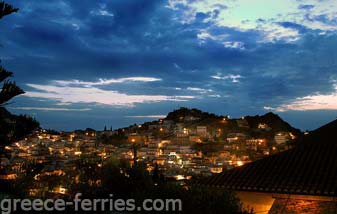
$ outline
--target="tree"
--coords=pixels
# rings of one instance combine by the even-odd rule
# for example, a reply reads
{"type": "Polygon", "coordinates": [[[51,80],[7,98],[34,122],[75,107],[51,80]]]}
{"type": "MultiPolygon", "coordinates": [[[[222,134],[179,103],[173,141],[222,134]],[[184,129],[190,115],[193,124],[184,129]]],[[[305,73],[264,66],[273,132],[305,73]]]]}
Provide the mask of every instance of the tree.
{"type": "MultiPolygon", "coordinates": [[[[15,81],[8,80],[8,78],[12,77],[13,73],[7,70],[0,65],[0,83],[3,83],[2,88],[0,92],[0,107],[1,107],[7,104],[7,102],[16,96],[25,93],[23,90],[16,85],[15,81]]],[[[1,19],[5,16],[9,15],[14,12],[18,12],[18,9],[2,1],[0,3],[0,19],[1,19]]]]}
{"type": "MultiPolygon", "coordinates": [[[[3,66],[0,65],[0,84],[2,84],[2,88],[0,90],[0,155],[4,153],[3,148],[15,140],[18,140],[28,134],[33,130],[39,127],[39,123],[34,119],[28,116],[24,115],[17,116],[10,113],[4,108],[12,98],[25,93],[21,88],[16,85],[15,81],[9,80],[14,74],[10,71],[6,70],[3,66]]],[[[0,0],[0,19],[10,14],[18,11],[18,9],[0,0]]]]}
{"type": "Polygon", "coordinates": [[[12,14],[10,13],[17,12],[18,10],[18,8],[14,8],[14,7],[10,5],[5,3],[6,2],[1,1],[0,4],[0,19],[7,15],[12,14]]]}
{"type": "MultiPolygon", "coordinates": [[[[218,189],[197,185],[189,181],[182,186],[180,182],[164,181],[158,182],[158,175],[152,176],[147,170],[147,165],[143,162],[138,162],[137,166],[131,167],[128,161],[124,161],[115,159],[111,159],[106,161],[102,168],[96,167],[97,163],[88,161],[83,162],[77,167],[81,170],[80,182],[72,186],[71,192],[74,194],[79,192],[83,194],[82,199],[87,198],[91,199],[108,197],[111,193],[115,198],[130,199],[135,199],[136,203],[136,207],[142,207],[141,203],[146,199],[180,199],[182,202],[182,211],[177,213],[192,213],[196,214],[213,213],[244,213],[240,204],[239,200],[234,193],[218,189]],[[88,185],[89,180],[102,180],[101,185],[88,185]]],[[[172,213],[164,210],[163,212],[155,212],[158,213],[172,213]]],[[[137,212],[140,213],[147,213],[145,212],[137,212]]]]}
{"type": "MultiPolygon", "coordinates": [[[[8,78],[12,77],[13,73],[7,70],[0,65],[0,84],[3,83],[2,88],[0,92],[0,114],[1,112],[0,125],[1,131],[0,136],[0,140],[5,144],[9,143],[8,142],[9,134],[13,132],[9,132],[11,127],[9,123],[12,122],[8,120],[8,113],[3,107],[9,100],[18,95],[24,93],[24,91],[18,87],[16,86],[15,82],[9,81],[8,78]]],[[[18,9],[12,6],[1,1],[0,4],[0,19],[1,19],[5,16],[18,11],[18,9]]],[[[2,149],[3,145],[0,145],[0,154],[2,153],[2,149]]]]}

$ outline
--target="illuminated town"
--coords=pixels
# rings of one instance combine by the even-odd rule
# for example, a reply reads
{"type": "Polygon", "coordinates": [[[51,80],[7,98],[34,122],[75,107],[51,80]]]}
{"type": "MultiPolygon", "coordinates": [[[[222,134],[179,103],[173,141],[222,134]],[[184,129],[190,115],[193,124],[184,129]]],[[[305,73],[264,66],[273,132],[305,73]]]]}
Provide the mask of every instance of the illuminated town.
{"type": "Polygon", "coordinates": [[[271,113],[261,117],[232,119],[228,116],[218,116],[191,109],[182,108],[169,114],[167,118],[143,124],[136,125],[116,130],[110,130],[96,131],[92,129],[80,130],[69,132],[59,132],[41,129],[22,140],[14,143],[4,149],[10,154],[10,159],[4,158],[1,162],[3,167],[7,168],[8,174],[1,178],[12,180],[25,175],[28,166],[33,163],[43,163],[44,167],[42,171],[34,177],[36,187],[29,190],[31,195],[44,194],[44,192],[56,192],[64,195],[68,190],[67,185],[78,180],[81,169],[77,168],[75,162],[80,159],[91,159],[96,161],[96,168],[102,167],[106,160],[113,158],[127,161],[132,165],[134,161],[146,163],[148,172],[152,172],[156,164],[167,179],[182,181],[197,177],[210,176],[227,170],[291,148],[292,143],[301,132],[293,133],[289,130],[272,130],[273,124],[267,124],[262,121],[272,118],[278,122],[283,120],[271,113]],[[54,177],[58,176],[60,181],[67,179],[65,184],[56,183],[48,188],[44,182],[48,182],[48,177],[54,177]],[[249,122],[255,123],[255,127],[250,127],[249,122]],[[136,158],[134,155],[136,149],[136,158]]]}

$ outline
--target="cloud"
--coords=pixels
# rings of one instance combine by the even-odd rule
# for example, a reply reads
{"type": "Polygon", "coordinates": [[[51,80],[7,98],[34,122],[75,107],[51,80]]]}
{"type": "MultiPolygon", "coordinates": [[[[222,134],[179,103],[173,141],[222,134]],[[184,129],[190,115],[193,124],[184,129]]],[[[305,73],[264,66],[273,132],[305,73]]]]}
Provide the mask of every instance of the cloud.
{"type": "Polygon", "coordinates": [[[221,42],[222,41],[223,41],[229,37],[229,35],[227,34],[214,35],[209,32],[206,30],[202,29],[197,35],[197,37],[200,41],[199,45],[200,44],[204,44],[207,40],[212,40],[221,42]]]}
{"type": "Polygon", "coordinates": [[[28,110],[45,111],[76,111],[80,112],[93,110],[90,108],[82,108],[78,109],[66,108],[59,108],[43,107],[12,107],[12,109],[21,110],[28,110]]]}
{"type": "Polygon", "coordinates": [[[263,38],[258,41],[260,42],[269,43],[273,43],[278,41],[282,41],[290,43],[290,42],[294,42],[300,39],[300,34],[298,30],[293,28],[289,28],[282,26],[279,24],[272,24],[268,26],[265,26],[263,30],[264,33],[264,37],[261,37],[263,38]]]}
{"type": "MultiPolygon", "coordinates": [[[[171,110],[177,107],[177,100],[187,100],[183,105],[221,114],[226,113],[239,115],[259,112],[264,105],[275,108],[315,93],[319,91],[321,95],[332,94],[331,85],[327,83],[331,77],[336,76],[336,54],[337,34],[333,32],[337,25],[336,14],[337,8],[336,0],[305,0],[300,1],[290,0],[279,1],[257,0],[170,0],[171,6],[166,7],[169,1],[147,0],[125,0],[107,1],[103,5],[96,1],[85,0],[57,1],[23,1],[13,0],[13,5],[20,7],[20,12],[0,22],[2,49],[2,61],[5,67],[15,72],[15,79],[35,100],[20,95],[17,101],[27,106],[39,106],[36,101],[45,107],[80,108],[84,105],[73,105],[79,102],[93,109],[90,113],[99,118],[106,118],[107,111],[116,113],[119,118],[129,115],[155,114],[171,110]],[[45,87],[40,89],[26,87],[27,82],[45,87]],[[136,106],[132,109],[116,108],[111,106],[136,106]],[[58,88],[47,92],[45,86],[52,86],[58,88]],[[187,90],[188,87],[201,90],[187,90]],[[203,93],[211,88],[213,92],[203,93]]],[[[56,112],[52,114],[42,112],[48,125],[69,116],[66,112],[56,112]]],[[[75,121],[81,117],[88,117],[87,112],[72,115],[75,121]]],[[[84,124],[103,123],[98,119],[89,118],[84,124]]],[[[124,119],[115,120],[116,126],[128,125],[123,123],[124,119]]]]}
{"type": "Polygon", "coordinates": [[[221,98],[222,96],[218,94],[213,94],[211,95],[207,95],[210,97],[217,98],[221,98]]]}
{"type": "Polygon", "coordinates": [[[276,109],[270,106],[264,106],[263,109],[270,111],[274,111],[276,109]]]}
{"type": "Polygon", "coordinates": [[[177,63],[173,63],[174,67],[179,70],[181,71],[182,69],[177,63]]]}
{"type": "Polygon", "coordinates": [[[131,118],[152,118],[159,119],[164,118],[167,116],[165,115],[136,115],[134,116],[126,116],[124,117],[131,118]]]}
{"type": "Polygon", "coordinates": [[[54,105],[61,106],[68,106],[73,104],[71,103],[65,103],[59,102],[61,103],[57,103],[54,105]]]}
{"type": "Polygon", "coordinates": [[[98,10],[96,11],[92,11],[91,14],[96,15],[107,16],[114,17],[114,14],[109,12],[106,10],[98,10]]]}
{"type": "Polygon", "coordinates": [[[36,90],[33,91],[27,90],[27,92],[23,95],[27,97],[48,99],[62,103],[93,103],[112,106],[127,106],[131,107],[138,103],[147,103],[167,101],[185,101],[190,100],[196,98],[193,96],[177,96],[155,95],[132,95],[124,93],[121,93],[117,91],[105,90],[91,86],[91,87],[66,86],[52,85],[28,84],[26,85],[36,90]]]}
{"type": "Polygon", "coordinates": [[[56,83],[60,85],[67,86],[71,85],[84,86],[97,86],[108,85],[117,83],[134,82],[151,82],[160,81],[163,79],[151,77],[126,77],[128,78],[110,79],[100,79],[97,81],[92,82],[88,81],[72,80],[59,80],[53,81],[56,83]]]}
{"type": "Polygon", "coordinates": [[[235,75],[231,74],[227,75],[222,75],[221,73],[217,73],[216,75],[211,76],[211,78],[219,80],[228,80],[228,79],[232,81],[234,83],[238,83],[241,81],[238,79],[244,78],[240,75],[235,75]]]}
{"type": "Polygon", "coordinates": [[[244,44],[243,42],[235,41],[226,41],[228,42],[223,42],[223,45],[227,48],[233,49],[237,49],[244,50],[245,49],[244,44]]]}
{"type": "Polygon", "coordinates": [[[110,17],[114,17],[114,14],[113,13],[108,11],[106,8],[106,4],[100,4],[100,8],[95,10],[93,10],[89,13],[92,15],[106,16],[110,17]]]}
{"type": "Polygon", "coordinates": [[[301,9],[308,10],[312,9],[316,6],[312,5],[302,5],[302,4],[298,6],[298,9],[301,9]]]}
{"type": "Polygon", "coordinates": [[[209,92],[213,92],[213,90],[211,89],[206,89],[194,87],[187,87],[186,90],[198,92],[202,94],[209,93],[209,92]]]}
{"type": "Polygon", "coordinates": [[[265,106],[264,109],[267,110],[273,110],[278,112],[293,111],[300,111],[321,110],[337,110],[337,85],[334,86],[335,90],[335,91],[329,94],[322,94],[318,93],[302,97],[299,97],[288,103],[280,105],[280,106],[273,108],[275,107],[265,106]]]}
{"type": "MultiPolygon", "coordinates": [[[[179,17],[182,24],[198,22],[198,14],[213,14],[216,10],[216,15],[209,15],[207,21],[211,26],[220,28],[222,27],[236,29],[239,31],[258,31],[261,35],[260,42],[274,42],[281,41],[290,43],[298,40],[301,36],[295,29],[288,29],[278,25],[277,23],[285,21],[293,22],[312,30],[331,31],[337,31],[337,26],[336,22],[337,16],[336,12],[337,6],[334,0],[326,0],[322,1],[308,0],[304,6],[301,1],[286,0],[280,1],[258,0],[249,1],[247,0],[213,0],[191,1],[169,0],[168,7],[175,11],[181,12],[179,17]],[[226,8],[225,10],[220,8],[219,6],[226,8]]],[[[209,33],[209,25],[197,37],[203,42],[206,38],[216,40],[220,35],[216,37],[209,33]]]]}

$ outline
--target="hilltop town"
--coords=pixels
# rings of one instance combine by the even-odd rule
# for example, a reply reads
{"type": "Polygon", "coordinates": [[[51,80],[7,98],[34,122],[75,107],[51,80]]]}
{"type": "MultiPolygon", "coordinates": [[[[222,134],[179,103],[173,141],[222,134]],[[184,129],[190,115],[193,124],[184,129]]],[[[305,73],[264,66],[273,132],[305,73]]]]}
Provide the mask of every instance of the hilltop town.
{"type": "MultiPolygon", "coordinates": [[[[47,193],[67,194],[69,184],[78,183],[81,172],[81,168],[78,162],[83,161],[94,163],[93,167],[100,168],[108,161],[112,159],[122,160],[132,165],[136,163],[145,164],[148,171],[153,172],[156,168],[165,179],[180,181],[201,177],[210,176],[280,152],[291,148],[296,140],[306,134],[292,127],[278,116],[272,113],[268,113],[262,116],[249,116],[233,119],[229,116],[221,116],[200,111],[196,109],[181,108],[168,114],[166,118],[142,124],[137,124],[115,130],[105,128],[101,131],[91,129],[62,132],[40,129],[25,138],[5,147],[6,156],[1,157],[1,170],[7,173],[2,175],[1,179],[14,180],[29,174],[33,166],[40,165],[39,172],[34,175],[34,185],[28,190],[30,195],[37,196],[47,193]],[[56,181],[51,183],[50,179],[56,181]]],[[[86,181],[93,185],[100,186],[100,179],[86,181]]]]}

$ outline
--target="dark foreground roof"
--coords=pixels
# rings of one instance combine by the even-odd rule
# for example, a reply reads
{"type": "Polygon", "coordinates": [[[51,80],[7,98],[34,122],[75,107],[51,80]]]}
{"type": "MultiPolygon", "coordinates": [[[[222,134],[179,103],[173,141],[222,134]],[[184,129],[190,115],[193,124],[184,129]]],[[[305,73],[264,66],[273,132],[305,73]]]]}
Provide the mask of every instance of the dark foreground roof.
{"type": "Polygon", "coordinates": [[[205,180],[202,184],[238,191],[249,191],[268,192],[290,194],[297,194],[327,196],[337,196],[337,120],[312,132],[301,140],[296,148],[251,163],[225,172],[205,180]]]}

